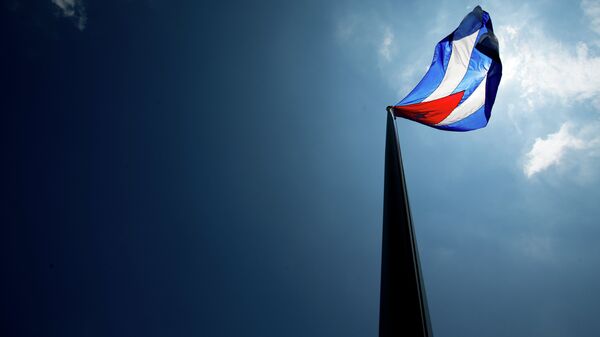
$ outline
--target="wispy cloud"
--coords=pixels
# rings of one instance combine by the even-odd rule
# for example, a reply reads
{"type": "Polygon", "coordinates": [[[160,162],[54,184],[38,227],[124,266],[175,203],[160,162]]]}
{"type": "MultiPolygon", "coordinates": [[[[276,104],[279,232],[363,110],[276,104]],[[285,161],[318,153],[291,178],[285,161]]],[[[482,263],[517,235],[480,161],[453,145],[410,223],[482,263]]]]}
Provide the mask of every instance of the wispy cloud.
{"type": "Polygon", "coordinates": [[[364,50],[368,51],[371,56],[377,57],[380,68],[382,62],[387,63],[392,61],[396,47],[395,34],[390,26],[382,22],[383,20],[376,14],[371,13],[360,15],[349,15],[342,18],[337,22],[336,36],[338,41],[349,49],[364,50]]]}
{"type": "Polygon", "coordinates": [[[419,58],[417,62],[408,67],[397,60],[416,53],[414,47],[407,50],[400,56],[399,51],[403,45],[407,45],[412,37],[406,34],[397,34],[398,30],[397,26],[390,24],[388,19],[380,13],[374,12],[362,12],[359,14],[355,13],[343,15],[337,18],[336,39],[346,51],[350,51],[356,59],[355,65],[368,71],[377,70],[383,79],[387,81],[396,92],[398,98],[408,93],[427,69],[433,45],[419,45],[418,51],[426,50],[427,58],[419,58]],[[413,66],[420,63],[424,66],[413,66]]]}
{"type": "Polygon", "coordinates": [[[77,28],[80,30],[84,29],[87,23],[87,16],[85,8],[81,0],[52,0],[52,3],[56,5],[61,11],[61,14],[65,17],[73,18],[75,20],[77,28]]]}
{"type": "Polygon", "coordinates": [[[542,236],[533,234],[523,234],[516,240],[512,244],[521,257],[525,257],[541,262],[543,261],[548,262],[554,261],[554,245],[555,243],[552,237],[548,236],[542,236]]]}
{"type": "Polygon", "coordinates": [[[554,165],[558,165],[567,151],[575,149],[584,149],[588,144],[571,133],[572,125],[568,123],[564,123],[556,133],[549,134],[546,139],[537,138],[531,150],[526,154],[527,160],[524,165],[523,169],[525,174],[530,177],[554,165]]]}
{"type": "Polygon", "coordinates": [[[392,44],[394,40],[394,35],[390,28],[388,27],[385,31],[379,50],[379,54],[384,60],[388,62],[391,61],[392,55],[392,44]]]}
{"type": "Polygon", "coordinates": [[[581,7],[587,19],[590,20],[590,28],[597,33],[600,34],[600,1],[588,0],[583,0],[581,3],[581,7]]]}

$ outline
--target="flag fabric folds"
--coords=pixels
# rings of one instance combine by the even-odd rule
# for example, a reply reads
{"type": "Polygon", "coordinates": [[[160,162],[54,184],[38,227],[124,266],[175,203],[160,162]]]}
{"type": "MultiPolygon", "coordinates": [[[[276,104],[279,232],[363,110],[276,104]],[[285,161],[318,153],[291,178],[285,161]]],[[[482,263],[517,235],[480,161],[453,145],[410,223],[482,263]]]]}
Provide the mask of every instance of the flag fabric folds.
{"type": "Polygon", "coordinates": [[[412,120],[439,129],[453,131],[468,131],[485,127],[489,120],[502,73],[502,67],[499,55],[498,39],[494,36],[491,17],[478,6],[464,18],[457,29],[436,45],[433,60],[427,72],[415,88],[401,101],[391,108],[394,115],[412,120]]]}

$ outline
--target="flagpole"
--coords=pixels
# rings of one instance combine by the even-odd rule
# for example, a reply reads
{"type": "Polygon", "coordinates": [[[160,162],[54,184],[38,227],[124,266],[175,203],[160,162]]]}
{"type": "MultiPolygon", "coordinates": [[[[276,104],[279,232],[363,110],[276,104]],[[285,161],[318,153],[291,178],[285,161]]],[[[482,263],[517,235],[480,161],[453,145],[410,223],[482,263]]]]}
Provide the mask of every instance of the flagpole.
{"type": "Polygon", "coordinates": [[[385,160],[384,199],[382,249],[379,337],[432,337],[426,298],[420,267],[417,244],[413,227],[404,174],[401,152],[392,107],[387,107],[387,122],[385,160]]]}

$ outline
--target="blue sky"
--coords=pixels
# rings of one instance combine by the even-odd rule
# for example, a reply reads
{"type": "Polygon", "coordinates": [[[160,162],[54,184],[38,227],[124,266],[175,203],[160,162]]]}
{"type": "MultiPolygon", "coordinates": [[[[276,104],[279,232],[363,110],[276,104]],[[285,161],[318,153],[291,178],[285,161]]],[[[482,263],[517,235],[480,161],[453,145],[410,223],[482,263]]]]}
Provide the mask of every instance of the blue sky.
{"type": "MultiPolygon", "coordinates": [[[[413,208],[430,298],[435,334],[443,336],[487,335],[558,336],[585,335],[596,329],[593,316],[597,309],[598,292],[597,281],[598,249],[594,239],[598,233],[597,189],[599,156],[598,117],[600,84],[598,80],[600,31],[599,20],[600,3],[592,1],[574,2],[545,1],[481,2],[482,7],[491,14],[500,43],[504,74],[490,124],[485,130],[466,134],[436,132],[401,120],[399,125],[413,208]]],[[[421,2],[411,5],[389,2],[381,6],[345,7],[338,21],[337,40],[360,72],[378,71],[381,79],[401,99],[420,78],[429,63],[433,45],[459,22],[463,12],[472,10],[474,3],[453,1],[437,3],[421,2]]]]}
{"type": "Polygon", "coordinates": [[[416,84],[429,65],[435,44],[453,30],[477,3],[490,13],[499,42],[504,74],[489,125],[485,129],[466,133],[443,132],[404,120],[397,121],[434,332],[437,337],[501,336],[590,336],[600,329],[600,249],[596,241],[600,234],[600,135],[600,3],[596,1],[512,1],[471,3],[459,1],[308,1],[284,3],[274,1],[206,3],[133,0],[121,1],[46,0],[33,3],[11,0],[2,4],[0,25],[4,32],[1,95],[3,151],[6,162],[3,199],[12,211],[2,215],[0,259],[5,277],[0,283],[3,335],[36,336],[377,336],[385,123],[385,107],[399,101],[416,84]]]}

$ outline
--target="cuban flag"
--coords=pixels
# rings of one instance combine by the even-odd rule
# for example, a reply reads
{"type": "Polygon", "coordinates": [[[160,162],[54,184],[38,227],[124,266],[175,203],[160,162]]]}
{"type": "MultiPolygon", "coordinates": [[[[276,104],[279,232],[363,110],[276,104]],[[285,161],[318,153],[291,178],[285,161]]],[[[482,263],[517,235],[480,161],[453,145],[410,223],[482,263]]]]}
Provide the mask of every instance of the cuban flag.
{"type": "Polygon", "coordinates": [[[412,120],[439,129],[453,131],[468,131],[485,127],[489,120],[501,77],[502,67],[499,55],[498,41],[493,31],[490,15],[478,6],[464,18],[457,29],[436,45],[433,60],[427,72],[417,86],[401,101],[391,108],[394,115],[412,120]]]}

